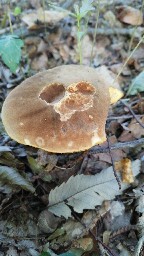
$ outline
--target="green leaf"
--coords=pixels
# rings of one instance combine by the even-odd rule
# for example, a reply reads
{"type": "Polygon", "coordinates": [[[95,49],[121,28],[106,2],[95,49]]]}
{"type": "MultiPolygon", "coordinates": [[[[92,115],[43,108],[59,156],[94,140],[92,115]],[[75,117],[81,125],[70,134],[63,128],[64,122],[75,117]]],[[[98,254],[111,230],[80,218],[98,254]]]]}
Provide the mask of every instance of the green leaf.
{"type": "Polygon", "coordinates": [[[80,12],[79,7],[77,4],[74,4],[74,8],[76,16],[78,16],[80,12]]]}
{"type": "Polygon", "coordinates": [[[87,13],[95,9],[94,8],[92,5],[93,4],[93,0],[83,0],[82,2],[82,6],[80,8],[80,16],[83,17],[87,15],[87,13]]]}
{"type": "Polygon", "coordinates": [[[144,71],[142,71],[132,82],[132,84],[131,84],[127,93],[127,95],[135,95],[139,92],[144,92],[144,71]]]}
{"type": "Polygon", "coordinates": [[[21,8],[19,7],[15,7],[13,14],[16,16],[20,15],[21,13],[21,8]]]}
{"type": "Polygon", "coordinates": [[[81,7],[78,6],[80,5],[75,4],[74,7],[75,12],[74,16],[78,18],[79,20],[86,16],[88,13],[89,12],[95,9],[94,8],[92,5],[93,4],[93,0],[83,0],[82,3],[81,7]]]}
{"type": "Polygon", "coordinates": [[[38,173],[42,172],[43,169],[41,165],[39,164],[38,163],[33,157],[29,156],[27,156],[28,162],[32,171],[37,174],[40,174],[38,173]]]}
{"type": "Polygon", "coordinates": [[[17,170],[11,167],[4,166],[0,166],[0,180],[5,183],[11,186],[15,185],[20,186],[20,187],[33,193],[35,192],[35,189],[34,188],[24,177],[19,174],[17,170]]]}
{"type": "Polygon", "coordinates": [[[16,36],[14,35],[7,35],[9,36],[1,37],[0,40],[0,54],[2,59],[5,64],[5,65],[9,67],[12,73],[15,73],[19,65],[19,64],[21,57],[21,46],[22,48],[24,44],[23,41],[16,36]]]}

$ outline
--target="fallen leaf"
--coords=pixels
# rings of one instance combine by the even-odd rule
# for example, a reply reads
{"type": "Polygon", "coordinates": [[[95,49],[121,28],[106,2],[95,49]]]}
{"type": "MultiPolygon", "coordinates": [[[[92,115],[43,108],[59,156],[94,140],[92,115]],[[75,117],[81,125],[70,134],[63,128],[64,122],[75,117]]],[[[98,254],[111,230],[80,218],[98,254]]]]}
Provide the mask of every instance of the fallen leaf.
{"type": "Polygon", "coordinates": [[[30,13],[26,14],[24,14],[22,18],[23,22],[24,22],[28,25],[29,29],[37,29],[43,24],[47,24],[54,25],[60,21],[62,19],[67,16],[67,11],[59,12],[60,11],[48,10],[44,10],[41,8],[39,8],[39,9],[30,13]],[[38,25],[38,20],[40,24],[40,25],[38,25]]]}
{"type": "Polygon", "coordinates": [[[126,158],[122,159],[121,161],[117,162],[115,162],[115,169],[121,171],[122,173],[122,181],[126,183],[130,183],[134,182],[134,177],[132,169],[132,163],[130,159],[126,158]]]}
{"type": "Polygon", "coordinates": [[[110,210],[111,218],[113,219],[117,217],[118,216],[123,215],[125,208],[123,203],[118,201],[112,201],[112,203],[110,205],[110,210]]]}
{"type": "Polygon", "coordinates": [[[41,231],[45,232],[46,233],[51,233],[55,231],[57,227],[60,222],[60,219],[59,218],[54,216],[54,214],[53,214],[47,210],[45,210],[41,212],[38,218],[38,225],[41,231]]]}
{"type": "Polygon", "coordinates": [[[95,227],[98,220],[102,218],[110,209],[109,204],[109,202],[106,203],[108,204],[103,204],[101,208],[97,211],[93,210],[85,212],[81,220],[81,221],[84,225],[84,226],[78,221],[75,219],[69,219],[60,227],[62,228],[57,229],[53,234],[49,236],[48,240],[51,240],[51,245],[53,249],[59,244],[60,246],[65,245],[70,245],[72,242],[73,241],[82,237],[85,235],[89,234],[89,230],[91,230],[95,227]]]}
{"type": "Polygon", "coordinates": [[[117,21],[115,14],[110,10],[108,12],[107,10],[105,14],[104,15],[104,19],[108,22],[111,27],[114,27],[117,21]]]}
{"type": "Polygon", "coordinates": [[[16,186],[20,186],[20,187],[33,193],[35,192],[35,190],[31,183],[28,181],[18,173],[18,171],[13,168],[5,166],[0,166],[0,178],[2,182],[6,183],[10,186],[14,185],[16,186]]]}
{"type": "Polygon", "coordinates": [[[48,58],[46,53],[44,53],[39,56],[33,59],[31,64],[31,68],[34,70],[39,71],[46,70],[48,67],[48,58]]]}
{"type": "MultiPolygon", "coordinates": [[[[144,130],[142,126],[140,126],[140,124],[134,119],[132,119],[132,120],[128,126],[127,128],[126,126],[126,130],[124,130],[118,139],[118,140],[122,142],[125,141],[130,141],[136,139],[134,138],[138,139],[142,137],[143,135],[144,137],[144,130]]],[[[142,124],[144,124],[144,117],[140,118],[139,119],[142,124]]]]}
{"type": "Polygon", "coordinates": [[[132,83],[129,88],[127,94],[128,95],[135,95],[140,92],[144,92],[144,71],[143,71],[134,79],[133,79],[132,83]]]}
{"type": "Polygon", "coordinates": [[[19,65],[19,64],[21,57],[21,48],[24,45],[22,40],[20,39],[15,35],[9,35],[1,37],[0,42],[0,54],[3,61],[6,65],[10,68],[11,72],[15,73],[19,65]]]}
{"type": "Polygon", "coordinates": [[[81,238],[79,239],[74,241],[72,247],[82,249],[85,251],[88,251],[92,249],[93,245],[93,240],[90,238],[81,238]]]}
{"type": "Polygon", "coordinates": [[[69,47],[65,44],[61,44],[59,47],[59,49],[60,55],[65,62],[67,62],[68,61],[70,56],[69,53],[69,47]]]}
{"type": "Polygon", "coordinates": [[[136,211],[140,213],[144,213],[144,195],[141,195],[138,199],[136,210],[136,211]]]}
{"type": "MultiPolygon", "coordinates": [[[[72,176],[67,182],[62,184],[58,187],[51,191],[49,195],[49,204],[48,209],[53,213],[58,216],[63,216],[66,218],[71,217],[71,210],[68,206],[72,206],[74,210],[79,213],[82,213],[84,209],[94,209],[96,205],[101,205],[104,200],[111,200],[117,195],[121,194],[125,189],[129,187],[129,184],[123,183],[121,185],[122,187],[120,191],[117,182],[113,174],[113,169],[114,168],[110,167],[105,170],[101,171],[101,173],[94,175],[88,176],[90,175],[80,175],[72,176]]],[[[135,160],[132,165],[134,176],[135,176],[139,173],[140,165],[140,160],[135,160]]]]}
{"type": "Polygon", "coordinates": [[[138,25],[142,25],[143,21],[143,15],[142,11],[139,10],[129,6],[119,6],[121,7],[117,8],[118,12],[117,18],[122,22],[128,24],[137,26],[138,25]]]}

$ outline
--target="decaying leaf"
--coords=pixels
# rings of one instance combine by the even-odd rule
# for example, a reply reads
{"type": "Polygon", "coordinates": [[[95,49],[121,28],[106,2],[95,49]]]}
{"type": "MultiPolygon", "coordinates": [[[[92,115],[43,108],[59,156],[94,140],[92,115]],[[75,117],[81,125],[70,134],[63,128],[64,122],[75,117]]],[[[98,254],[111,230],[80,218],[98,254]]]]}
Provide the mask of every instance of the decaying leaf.
{"type": "Polygon", "coordinates": [[[137,25],[141,25],[143,22],[143,16],[142,11],[139,10],[129,6],[120,6],[118,9],[118,16],[117,16],[120,21],[126,23],[126,24],[137,25]]]}
{"type": "Polygon", "coordinates": [[[95,227],[98,220],[108,212],[110,208],[109,205],[110,204],[103,204],[100,210],[98,211],[94,210],[88,211],[85,213],[84,214],[81,220],[81,221],[84,225],[81,224],[78,220],[70,218],[58,229],[52,234],[48,237],[48,240],[51,241],[51,248],[54,249],[58,248],[58,244],[61,247],[63,245],[67,246],[71,244],[74,241],[81,238],[89,233],[89,230],[91,230],[95,227]]]}
{"type": "Polygon", "coordinates": [[[131,160],[127,158],[123,158],[123,159],[117,162],[115,162],[115,166],[116,170],[118,170],[122,172],[122,181],[126,183],[130,183],[134,182],[134,177],[132,169],[132,164],[131,160]]]}
{"type": "Polygon", "coordinates": [[[90,238],[81,238],[79,239],[74,241],[72,247],[82,249],[85,251],[88,251],[92,249],[93,245],[93,240],[90,238]]]}
{"type": "MultiPolygon", "coordinates": [[[[82,213],[84,209],[94,209],[96,205],[101,205],[104,200],[111,200],[117,195],[121,194],[125,189],[129,187],[129,184],[123,183],[120,191],[116,180],[114,176],[112,167],[110,167],[98,174],[93,176],[83,175],[72,176],[66,183],[64,183],[50,192],[49,199],[49,205],[48,207],[51,212],[58,216],[63,216],[66,218],[71,217],[71,210],[68,206],[72,206],[74,210],[79,213],[82,213]]],[[[139,174],[140,164],[140,160],[137,160],[132,163],[133,175],[135,176],[139,174]]]]}
{"type": "Polygon", "coordinates": [[[38,174],[43,171],[43,169],[41,165],[32,157],[31,156],[27,156],[28,162],[31,169],[34,173],[34,174],[38,174]]]}
{"type": "Polygon", "coordinates": [[[127,94],[128,95],[135,95],[139,92],[143,92],[144,90],[144,71],[143,71],[134,79],[133,79],[132,83],[129,88],[127,94]]]}
{"type": "MultiPolygon", "coordinates": [[[[144,136],[144,130],[142,126],[133,118],[128,126],[127,127],[127,122],[125,127],[125,124],[123,124],[124,131],[122,133],[119,138],[119,141],[123,142],[126,141],[130,141],[132,140],[142,138],[140,137],[144,136]]],[[[144,117],[140,118],[139,119],[142,124],[144,124],[144,117]]]]}
{"type": "Polygon", "coordinates": [[[136,208],[136,212],[137,211],[140,213],[144,213],[144,195],[141,195],[138,200],[138,204],[136,208]]]}
{"type": "Polygon", "coordinates": [[[144,211],[141,216],[138,221],[137,226],[139,234],[139,240],[135,249],[135,251],[134,256],[140,256],[141,253],[143,249],[144,241],[144,211]]]}
{"type": "Polygon", "coordinates": [[[20,39],[15,35],[9,35],[7,36],[1,37],[0,42],[0,54],[3,61],[6,65],[10,68],[11,72],[15,73],[19,65],[20,60],[21,56],[21,47],[23,47],[23,41],[20,39]]]}
{"type": "Polygon", "coordinates": [[[123,169],[122,174],[122,181],[127,183],[131,183],[134,182],[134,178],[132,170],[132,164],[130,159],[126,158],[122,160],[123,169]]]}
{"type": "Polygon", "coordinates": [[[54,232],[54,231],[57,227],[60,222],[60,219],[59,218],[54,216],[52,213],[47,210],[45,210],[41,212],[38,219],[38,225],[40,229],[41,230],[46,233],[50,233],[54,232]]]}
{"type": "Polygon", "coordinates": [[[22,20],[28,25],[29,29],[35,29],[39,28],[38,20],[40,24],[48,24],[53,25],[60,21],[62,19],[67,16],[67,11],[59,12],[60,11],[48,10],[44,10],[41,8],[40,8],[36,11],[34,11],[30,13],[26,14],[22,17],[22,20]]]}
{"type": "Polygon", "coordinates": [[[35,192],[35,190],[33,186],[26,179],[19,174],[17,170],[11,167],[4,166],[0,166],[0,178],[2,182],[8,184],[9,186],[13,186],[14,185],[19,186],[23,189],[27,190],[33,193],[35,192]]]}

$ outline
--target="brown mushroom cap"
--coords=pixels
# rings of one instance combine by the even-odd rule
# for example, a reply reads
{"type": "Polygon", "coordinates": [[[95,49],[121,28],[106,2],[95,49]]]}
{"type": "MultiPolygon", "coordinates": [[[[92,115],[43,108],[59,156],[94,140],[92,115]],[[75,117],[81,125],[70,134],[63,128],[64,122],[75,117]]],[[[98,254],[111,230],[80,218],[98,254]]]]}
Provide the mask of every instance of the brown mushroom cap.
{"type": "Polygon", "coordinates": [[[106,81],[105,82],[100,78],[96,69],[77,65],[64,65],[45,71],[39,73],[27,79],[14,89],[8,96],[3,104],[2,113],[2,120],[9,136],[20,143],[43,149],[46,151],[58,153],[66,153],[83,151],[103,142],[106,140],[105,129],[105,123],[110,103],[109,88],[106,81]]]}

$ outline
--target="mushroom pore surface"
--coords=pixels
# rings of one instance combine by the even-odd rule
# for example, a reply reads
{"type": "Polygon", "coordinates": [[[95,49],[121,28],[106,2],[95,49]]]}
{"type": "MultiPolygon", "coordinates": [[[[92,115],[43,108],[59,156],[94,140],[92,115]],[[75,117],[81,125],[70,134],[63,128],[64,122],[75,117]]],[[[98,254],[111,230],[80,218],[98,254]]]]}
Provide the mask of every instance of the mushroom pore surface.
{"type": "Polygon", "coordinates": [[[8,96],[3,104],[2,113],[2,120],[9,136],[20,143],[43,149],[46,151],[58,153],[68,153],[82,151],[88,149],[97,144],[99,144],[106,140],[105,131],[105,124],[110,102],[109,89],[106,82],[98,76],[98,72],[93,68],[77,65],[64,65],[45,71],[39,73],[27,79],[14,89],[8,96]]]}

